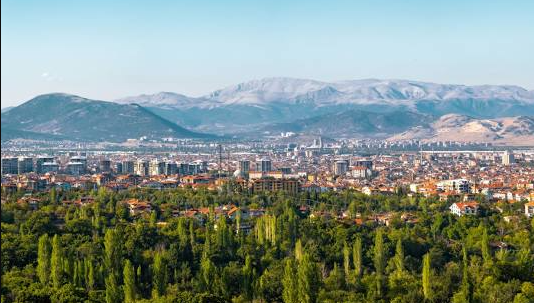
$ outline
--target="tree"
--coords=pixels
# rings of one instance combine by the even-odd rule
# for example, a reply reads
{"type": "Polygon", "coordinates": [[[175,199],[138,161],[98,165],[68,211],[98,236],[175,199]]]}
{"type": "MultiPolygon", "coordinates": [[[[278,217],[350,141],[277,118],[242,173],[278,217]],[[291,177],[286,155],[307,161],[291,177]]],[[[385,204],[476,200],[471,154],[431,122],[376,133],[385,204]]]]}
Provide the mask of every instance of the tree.
{"type": "Polygon", "coordinates": [[[302,251],[302,243],[300,239],[299,238],[296,242],[295,247],[295,258],[297,261],[301,261],[303,252],[302,251]]]}
{"type": "Polygon", "coordinates": [[[403,249],[402,240],[403,239],[399,238],[396,245],[395,263],[396,269],[399,273],[400,272],[404,271],[404,253],[403,249]]]}
{"type": "Polygon", "coordinates": [[[425,299],[427,300],[431,300],[431,296],[430,275],[430,269],[431,271],[430,264],[430,254],[428,253],[424,255],[423,260],[422,280],[423,294],[425,299]]]}
{"type": "Polygon", "coordinates": [[[50,204],[55,205],[57,202],[57,195],[56,188],[54,187],[52,187],[50,191],[50,204]]]}
{"type": "Polygon", "coordinates": [[[53,236],[52,245],[52,251],[51,255],[50,266],[51,270],[50,277],[55,288],[59,288],[63,281],[63,253],[59,238],[57,234],[53,236]]]}
{"type": "Polygon", "coordinates": [[[311,303],[316,302],[317,297],[320,284],[320,276],[318,268],[315,262],[313,261],[308,253],[304,253],[300,262],[298,266],[298,295],[301,303],[311,303]]]}
{"type": "Polygon", "coordinates": [[[123,271],[123,278],[124,284],[123,288],[124,292],[124,301],[127,303],[131,303],[135,301],[136,297],[135,273],[134,269],[130,261],[126,259],[123,271]]]}
{"type": "Polygon", "coordinates": [[[357,237],[353,245],[353,256],[352,254],[353,260],[353,264],[356,278],[360,277],[362,273],[362,245],[361,238],[357,237]]]}
{"type": "Polygon", "coordinates": [[[105,291],[106,297],[105,296],[106,302],[107,303],[118,303],[122,302],[122,298],[120,288],[117,283],[116,278],[114,274],[109,274],[105,281],[105,287],[106,287],[105,291]]]}
{"type": "Polygon", "coordinates": [[[104,263],[108,272],[113,274],[118,277],[120,273],[120,269],[122,268],[122,259],[120,245],[120,240],[117,231],[114,229],[107,229],[104,238],[104,244],[105,250],[104,263]]]}
{"type": "Polygon", "coordinates": [[[385,259],[384,247],[383,240],[383,234],[382,229],[378,229],[375,236],[374,257],[374,263],[376,275],[376,285],[377,295],[380,296],[382,295],[382,282],[384,269],[386,260],[385,259]]]}
{"type": "Polygon", "coordinates": [[[166,290],[166,279],[167,277],[165,260],[164,260],[162,252],[158,251],[155,255],[154,259],[153,270],[153,288],[152,292],[153,298],[157,298],[163,296],[166,290]]]}
{"type": "Polygon", "coordinates": [[[283,291],[282,296],[285,303],[298,303],[298,294],[297,281],[296,266],[295,262],[293,258],[288,258],[285,265],[284,270],[284,274],[282,282],[283,287],[283,291]]]}
{"type": "Polygon", "coordinates": [[[484,229],[481,241],[481,248],[482,256],[484,261],[484,265],[489,267],[490,265],[491,267],[492,259],[489,246],[489,241],[488,237],[487,228],[484,228],[484,229]]]}
{"type": "Polygon", "coordinates": [[[200,264],[201,273],[200,271],[200,276],[201,284],[203,287],[203,289],[209,291],[213,289],[216,276],[216,272],[217,270],[215,266],[208,256],[204,253],[200,264]]]}
{"type": "Polygon", "coordinates": [[[251,298],[252,300],[253,292],[253,286],[254,274],[252,264],[252,259],[248,254],[245,260],[245,265],[242,269],[243,281],[243,292],[246,298],[250,300],[251,298]]]}
{"type": "Polygon", "coordinates": [[[350,253],[349,248],[346,242],[344,243],[343,252],[343,258],[344,272],[346,279],[348,279],[350,275],[350,253]]]}
{"type": "Polygon", "coordinates": [[[51,250],[49,238],[47,234],[43,234],[39,239],[38,246],[38,257],[37,274],[41,283],[45,285],[48,284],[50,272],[50,258],[51,250]]]}

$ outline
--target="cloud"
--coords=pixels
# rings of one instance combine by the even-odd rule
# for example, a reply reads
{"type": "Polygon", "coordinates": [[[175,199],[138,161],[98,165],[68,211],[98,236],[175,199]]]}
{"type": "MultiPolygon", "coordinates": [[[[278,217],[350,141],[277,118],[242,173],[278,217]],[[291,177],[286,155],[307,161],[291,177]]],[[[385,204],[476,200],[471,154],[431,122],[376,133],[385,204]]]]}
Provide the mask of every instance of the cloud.
{"type": "Polygon", "coordinates": [[[61,81],[64,79],[60,76],[52,75],[51,73],[47,72],[43,72],[40,77],[46,81],[61,81]]]}

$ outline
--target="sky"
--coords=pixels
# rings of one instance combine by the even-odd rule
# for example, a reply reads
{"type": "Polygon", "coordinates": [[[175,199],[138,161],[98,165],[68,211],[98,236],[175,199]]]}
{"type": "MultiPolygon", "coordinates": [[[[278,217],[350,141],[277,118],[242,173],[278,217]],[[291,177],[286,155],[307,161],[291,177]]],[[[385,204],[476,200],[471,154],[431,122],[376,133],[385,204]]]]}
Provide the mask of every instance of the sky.
{"type": "Polygon", "coordinates": [[[512,84],[534,90],[534,1],[449,0],[445,1],[412,0],[322,1],[232,1],[142,1],[2,0],[1,5],[1,94],[2,108],[20,104],[39,94],[54,92],[70,93],[94,99],[109,100],[145,93],[169,91],[197,97],[226,86],[254,79],[283,76],[329,81],[372,78],[405,79],[454,84],[512,84]]]}

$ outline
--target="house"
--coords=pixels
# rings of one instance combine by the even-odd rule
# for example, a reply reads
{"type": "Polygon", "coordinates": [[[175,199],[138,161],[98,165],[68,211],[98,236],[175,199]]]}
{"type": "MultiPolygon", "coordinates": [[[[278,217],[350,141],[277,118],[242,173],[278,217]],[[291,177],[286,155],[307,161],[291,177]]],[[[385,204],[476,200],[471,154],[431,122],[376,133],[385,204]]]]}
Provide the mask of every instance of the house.
{"type": "Polygon", "coordinates": [[[477,202],[464,202],[454,203],[450,206],[450,210],[452,214],[454,214],[458,216],[469,215],[478,215],[479,205],[477,202]]]}
{"type": "Polygon", "coordinates": [[[525,209],[524,212],[526,216],[530,218],[533,217],[534,217],[534,200],[533,202],[529,202],[524,204],[525,209]]]}
{"type": "Polygon", "coordinates": [[[131,215],[136,215],[142,213],[149,213],[153,210],[152,209],[151,205],[147,202],[143,201],[139,201],[138,199],[130,199],[122,202],[128,206],[131,215]]]}

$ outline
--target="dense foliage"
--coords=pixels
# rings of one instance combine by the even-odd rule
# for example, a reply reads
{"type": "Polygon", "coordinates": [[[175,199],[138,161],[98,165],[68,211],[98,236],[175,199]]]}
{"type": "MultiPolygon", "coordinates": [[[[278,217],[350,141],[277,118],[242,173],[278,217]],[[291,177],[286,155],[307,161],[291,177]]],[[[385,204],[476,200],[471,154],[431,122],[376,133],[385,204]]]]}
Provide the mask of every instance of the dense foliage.
{"type": "Polygon", "coordinates": [[[493,211],[492,205],[482,203],[482,215],[458,217],[448,214],[449,201],[406,196],[401,190],[394,196],[367,196],[351,191],[312,194],[304,193],[296,197],[279,193],[255,195],[185,189],[163,191],[131,190],[117,193],[109,192],[54,191],[37,195],[42,200],[37,210],[24,203],[16,203],[22,194],[3,195],[2,216],[2,302],[287,302],[534,302],[534,222],[517,213],[521,205],[505,205],[503,214],[493,211]],[[232,219],[213,211],[217,205],[237,204],[242,210],[264,208],[265,215],[255,218],[245,218],[240,211],[232,219]],[[133,197],[149,201],[154,207],[152,213],[133,216],[121,201],[133,197]],[[195,207],[210,207],[211,211],[205,220],[173,216],[173,209],[183,210],[195,207]],[[356,214],[364,219],[385,211],[393,214],[387,226],[368,220],[355,225],[356,214]],[[95,203],[81,207],[64,205],[63,201],[87,195],[95,197],[95,203]],[[507,223],[502,219],[505,213],[516,214],[516,219],[507,223]],[[417,219],[407,222],[400,215],[409,212],[417,219]],[[346,219],[334,219],[340,211],[346,211],[346,219]],[[246,232],[245,226],[251,226],[250,232],[246,232]],[[302,209],[305,204],[311,211],[302,209]]]}

